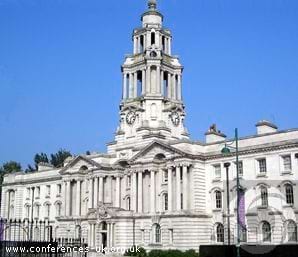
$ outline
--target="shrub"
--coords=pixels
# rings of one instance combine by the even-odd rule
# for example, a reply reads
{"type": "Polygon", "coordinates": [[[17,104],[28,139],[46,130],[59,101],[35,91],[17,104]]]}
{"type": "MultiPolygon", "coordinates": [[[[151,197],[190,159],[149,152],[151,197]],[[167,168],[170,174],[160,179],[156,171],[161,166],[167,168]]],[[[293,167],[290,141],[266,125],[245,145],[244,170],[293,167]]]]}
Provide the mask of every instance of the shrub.
{"type": "Polygon", "coordinates": [[[189,250],[185,252],[184,252],[177,250],[169,250],[165,251],[159,250],[153,250],[149,253],[148,257],[199,257],[199,255],[193,250],[189,250]]]}

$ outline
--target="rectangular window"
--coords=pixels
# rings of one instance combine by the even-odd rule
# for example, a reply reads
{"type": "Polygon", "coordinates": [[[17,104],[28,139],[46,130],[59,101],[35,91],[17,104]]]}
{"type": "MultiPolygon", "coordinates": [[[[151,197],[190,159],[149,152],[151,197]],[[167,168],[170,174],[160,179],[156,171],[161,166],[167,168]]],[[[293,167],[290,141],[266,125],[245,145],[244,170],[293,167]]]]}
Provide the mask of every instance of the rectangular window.
{"type": "Polygon", "coordinates": [[[126,181],[128,189],[129,188],[131,187],[131,177],[129,176],[127,176],[127,180],[126,181]]]}
{"type": "Polygon", "coordinates": [[[291,156],[289,155],[284,156],[282,157],[283,161],[283,171],[288,172],[292,170],[292,165],[291,156]]]}
{"type": "Polygon", "coordinates": [[[40,186],[36,187],[36,198],[39,198],[40,196],[40,187],[38,187],[40,186]]]}
{"type": "Polygon", "coordinates": [[[267,166],[266,159],[260,159],[258,160],[259,168],[259,173],[262,174],[266,174],[267,172],[267,166]]]}
{"type": "Polygon", "coordinates": [[[62,191],[62,187],[61,184],[57,184],[57,194],[60,195],[61,195],[62,191]]]}
{"type": "Polygon", "coordinates": [[[243,163],[244,162],[240,161],[239,160],[238,165],[239,176],[243,176],[243,163]]]}
{"type": "Polygon", "coordinates": [[[214,165],[214,175],[215,179],[220,179],[221,177],[221,166],[219,163],[218,165],[214,165]]]}
{"type": "Polygon", "coordinates": [[[27,188],[26,191],[26,198],[29,199],[30,199],[30,188],[27,188]]]}
{"type": "Polygon", "coordinates": [[[168,182],[168,171],[163,171],[163,182],[166,183],[168,182]]]}
{"type": "Polygon", "coordinates": [[[46,187],[46,193],[48,197],[51,195],[51,187],[52,186],[48,185],[46,187]]]}
{"type": "Polygon", "coordinates": [[[169,244],[172,245],[174,240],[173,236],[174,232],[173,234],[173,229],[169,229],[169,244]]]}

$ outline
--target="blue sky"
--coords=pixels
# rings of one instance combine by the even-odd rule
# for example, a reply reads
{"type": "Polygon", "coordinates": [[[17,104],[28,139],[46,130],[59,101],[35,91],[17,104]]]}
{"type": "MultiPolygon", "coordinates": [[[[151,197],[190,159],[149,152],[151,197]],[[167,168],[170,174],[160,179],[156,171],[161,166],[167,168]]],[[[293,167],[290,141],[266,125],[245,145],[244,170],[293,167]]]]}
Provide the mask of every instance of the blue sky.
{"type": "MultiPolygon", "coordinates": [[[[20,161],[24,166],[31,162],[35,153],[40,152],[52,153],[63,147],[76,154],[87,151],[106,151],[105,143],[111,141],[119,119],[118,106],[121,94],[121,79],[120,66],[124,59],[124,55],[132,51],[131,33],[133,28],[140,26],[140,14],[146,9],[146,0],[0,0],[0,163],[11,160],[20,161]]],[[[187,125],[193,140],[203,140],[205,132],[212,123],[217,123],[219,128],[231,137],[234,127],[238,127],[242,136],[255,134],[255,122],[261,119],[273,120],[281,129],[298,128],[298,0],[159,0],[159,8],[165,17],[165,26],[173,30],[173,53],[179,55],[185,68],[183,82],[184,99],[187,113],[187,125]]]]}

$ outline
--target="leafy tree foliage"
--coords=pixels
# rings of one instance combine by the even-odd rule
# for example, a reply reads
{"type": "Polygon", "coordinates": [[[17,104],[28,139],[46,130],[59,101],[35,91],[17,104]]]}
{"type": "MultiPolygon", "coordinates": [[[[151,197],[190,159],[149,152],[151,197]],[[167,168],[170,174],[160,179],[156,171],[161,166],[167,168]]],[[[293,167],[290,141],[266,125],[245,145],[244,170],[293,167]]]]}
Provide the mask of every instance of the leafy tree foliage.
{"type": "Polygon", "coordinates": [[[50,162],[53,166],[59,168],[57,167],[61,167],[66,159],[67,158],[72,156],[70,152],[63,149],[60,149],[57,153],[53,154],[51,154],[51,158],[50,162]]]}
{"type": "Polygon", "coordinates": [[[128,250],[124,255],[125,256],[130,256],[143,257],[147,257],[147,253],[145,249],[141,247],[134,246],[129,249],[128,250]]]}

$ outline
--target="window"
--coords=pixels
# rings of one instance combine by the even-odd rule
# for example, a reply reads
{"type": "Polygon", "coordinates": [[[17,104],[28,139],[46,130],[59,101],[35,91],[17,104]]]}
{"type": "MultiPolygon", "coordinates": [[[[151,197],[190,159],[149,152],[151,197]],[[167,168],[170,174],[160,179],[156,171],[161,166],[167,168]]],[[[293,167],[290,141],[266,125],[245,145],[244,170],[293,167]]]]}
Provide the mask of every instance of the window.
{"type": "Polygon", "coordinates": [[[57,184],[57,194],[60,195],[61,195],[62,191],[62,187],[61,184],[57,184]]]}
{"type": "Polygon", "coordinates": [[[183,193],[181,193],[181,199],[180,197],[181,201],[181,204],[180,207],[182,211],[184,207],[183,200],[183,193]]]}
{"type": "Polygon", "coordinates": [[[56,208],[56,213],[57,217],[60,217],[61,215],[61,203],[57,203],[56,208]]]}
{"type": "Polygon", "coordinates": [[[50,216],[50,204],[46,204],[45,206],[45,210],[46,216],[48,219],[50,216]]]}
{"type": "Polygon", "coordinates": [[[221,177],[221,166],[219,163],[218,165],[214,165],[214,173],[215,179],[220,179],[221,177]]]}
{"type": "Polygon", "coordinates": [[[288,241],[291,242],[297,242],[297,226],[295,222],[293,221],[289,221],[287,227],[288,237],[288,241]]]}
{"type": "Polygon", "coordinates": [[[267,170],[267,168],[266,159],[260,159],[258,160],[259,168],[259,173],[262,174],[266,174],[267,170]]]}
{"type": "Polygon", "coordinates": [[[151,34],[151,45],[154,45],[155,43],[155,34],[153,31],[151,34]]]}
{"type": "Polygon", "coordinates": [[[264,223],[263,221],[262,228],[262,241],[265,242],[271,242],[271,227],[269,223],[265,221],[264,223]]]}
{"type": "Polygon", "coordinates": [[[286,172],[290,172],[292,169],[292,165],[291,156],[289,155],[285,156],[282,157],[283,161],[283,171],[286,172]]]}
{"type": "Polygon", "coordinates": [[[216,242],[219,243],[223,243],[224,241],[224,226],[222,224],[218,224],[216,227],[216,242]]]}
{"type": "Polygon", "coordinates": [[[46,193],[48,197],[51,195],[51,185],[47,185],[46,188],[46,193]]]}
{"type": "MultiPolygon", "coordinates": [[[[241,161],[238,162],[238,168],[240,178],[242,175],[243,177],[243,162],[241,161]]],[[[237,164],[235,161],[235,167],[237,172],[237,170],[237,164]]],[[[237,174],[236,172],[236,177],[237,175],[237,174]]]]}
{"type": "Polygon", "coordinates": [[[130,197],[127,197],[126,202],[126,206],[127,210],[131,210],[131,201],[130,197]]]}
{"type": "Polygon", "coordinates": [[[128,188],[132,187],[131,186],[131,178],[132,177],[128,176],[127,177],[126,183],[128,188]]]}
{"type": "Polygon", "coordinates": [[[153,228],[153,243],[160,244],[161,242],[161,228],[159,224],[154,224],[152,228],[153,228]]]}
{"type": "Polygon", "coordinates": [[[35,205],[35,218],[39,218],[40,216],[40,205],[35,205]]]}
{"type": "Polygon", "coordinates": [[[264,207],[268,207],[268,191],[266,187],[261,187],[261,206],[264,207]]]}
{"type": "Polygon", "coordinates": [[[181,183],[183,180],[183,171],[184,170],[180,169],[180,177],[181,183]]]}
{"type": "Polygon", "coordinates": [[[168,193],[165,193],[163,196],[163,207],[164,211],[168,211],[168,193]]]}
{"type": "Polygon", "coordinates": [[[30,199],[30,188],[27,188],[26,191],[26,198],[29,199],[30,199]]]}
{"type": "Polygon", "coordinates": [[[173,229],[169,229],[169,244],[172,245],[174,240],[174,236],[173,229]]]}
{"type": "Polygon", "coordinates": [[[28,218],[29,220],[30,214],[30,206],[28,205],[25,206],[26,218],[28,218]]]}
{"type": "Polygon", "coordinates": [[[166,170],[164,171],[163,172],[163,182],[166,183],[168,182],[168,171],[166,170]]]}
{"type": "Polygon", "coordinates": [[[38,187],[40,186],[36,187],[36,198],[40,198],[40,187],[38,187]]]}
{"type": "Polygon", "coordinates": [[[285,184],[286,201],[287,204],[292,205],[294,204],[293,186],[291,184],[287,184],[286,186],[285,184]]]}
{"type": "Polygon", "coordinates": [[[222,207],[222,194],[221,192],[217,190],[216,192],[215,190],[215,203],[216,209],[221,209],[222,207]]]}

